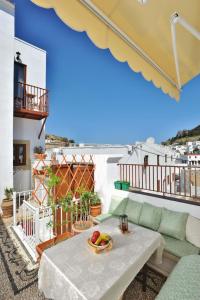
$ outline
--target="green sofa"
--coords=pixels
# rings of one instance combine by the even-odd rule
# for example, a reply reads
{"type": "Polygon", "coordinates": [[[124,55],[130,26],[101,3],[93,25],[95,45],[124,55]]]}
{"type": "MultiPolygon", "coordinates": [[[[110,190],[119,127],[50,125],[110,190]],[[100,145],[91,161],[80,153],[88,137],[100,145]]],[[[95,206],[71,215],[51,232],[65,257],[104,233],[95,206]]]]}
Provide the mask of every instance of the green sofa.
{"type": "Polygon", "coordinates": [[[200,255],[192,255],[186,256],[181,258],[163,286],[159,294],[156,298],[156,300],[200,300],[200,255]]]}
{"type": "Polygon", "coordinates": [[[113,196],[111,199],[111,204],[107,213],[96,217],[96,222],[100,223],[112,217],[117,217],[122,214],[127,214],[128,216],[129,222],[160,232],[165,241],[165,246],[163,256],[163,261],[162,265],[156,265],[153,255],[148,262],[148,265],[167,276],[169,277],[155,300],[200,300],[200,220],[186,213],[171,211],[165,208],[153,206],[152,204],[138,202],[127,198],[123,199],[119,197],[113,196]]]}
{"type": "Polygon", "coordinates": [[[171,211],[165,208],[157,207],[147,203],[143,203],[127,198],[123,199],[112,195],[111,202],[108,213],[99,215],[95,219],[95,223],[100,223],[112,217],[117,217],[122,214],[127,214],[130,222],[149,228],[153,230],[159,231],[163,237],[165,241],[165,254],[171,258],[173,258],[176,263],[181,257],[194,254],[200,254],[200,245],[199,247],[189,242],[186,238],[186,229],[188,214],[184,213],[171,211]]]}

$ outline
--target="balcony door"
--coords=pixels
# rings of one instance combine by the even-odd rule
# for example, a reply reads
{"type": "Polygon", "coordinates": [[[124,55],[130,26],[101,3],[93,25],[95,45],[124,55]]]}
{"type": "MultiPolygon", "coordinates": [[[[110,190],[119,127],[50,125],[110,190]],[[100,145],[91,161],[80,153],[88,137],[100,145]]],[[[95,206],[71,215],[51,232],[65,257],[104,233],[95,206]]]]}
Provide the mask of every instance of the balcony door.
{"type": "Polygon", "coordinates": [[[25,85],[24,85],[26,82],[26,65],[23,64],[15,61],[14,64],[14,91],[15,107],[20,109],[21,108],[26,107],[25,102],[25,85]]]}

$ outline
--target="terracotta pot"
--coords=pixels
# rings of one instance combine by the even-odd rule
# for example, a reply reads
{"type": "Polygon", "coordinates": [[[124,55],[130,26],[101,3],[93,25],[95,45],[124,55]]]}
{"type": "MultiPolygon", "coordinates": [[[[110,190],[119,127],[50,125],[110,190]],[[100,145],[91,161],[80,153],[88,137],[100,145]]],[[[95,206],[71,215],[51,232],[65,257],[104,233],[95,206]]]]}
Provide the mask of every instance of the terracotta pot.
{"type": "Polygon", "coordinates": [[[11,199],[4,199],[2,204],[1,207],[3,212],[3,216],[1,217],[5,218],[9,218],[13,216],[13,200],[11,199]]]}
{"type": "Polygon", "coordinates": [[[46,159],[47,155],[48,154],[43,154],[45,153],[41,154],[35,153],[34,154],[35,159],[42,160],[46,159]]]}
{"type": "Polygon", "coordinates": [[[95,217],[101,214],[101,203],[100,205],[92,206],[90,206],[90,212],[91,216],[95,217]]]}

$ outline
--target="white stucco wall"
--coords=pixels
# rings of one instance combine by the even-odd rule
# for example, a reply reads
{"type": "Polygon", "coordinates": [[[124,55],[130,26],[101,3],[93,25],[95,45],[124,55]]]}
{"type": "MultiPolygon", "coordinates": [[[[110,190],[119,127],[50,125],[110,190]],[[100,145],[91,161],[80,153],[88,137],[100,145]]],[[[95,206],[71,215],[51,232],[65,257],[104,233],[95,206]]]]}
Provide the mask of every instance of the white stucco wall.
{"type": "Polygon", "coordinates": [[[99,195],[102,201],[102,211],[105,212],[108,210],[109,201],[110,199],[114,184],[114,181],[119,179],[119,168],[116,163],[109,163],[109,160],[115,158],[119,157],[119,155],[113,154],[111,155],[95,155],[94,157],[95,169],[94,177],[95,181],[95,190],[99,195]]]}
{"type": "Polygon", "coordinates": [[[15,38],[15,53],[19,51],[21,54],[20,58],[21,58],[23,64],[27,65],[26,83],[32,85],[34,85],[41,88],[46,88],[46,51],[37,47],[17,38],[15,38]]]}
{"type": "MultiPolygon", "coordinates": [[[[26,83],[32,85],[42,88],[46,88],[46,51],[38,48],[19,39],[15,38],[15,43],[14,54],[19,51],[21,54],[20,58],[25,65],[27,65],[26,83]]],[[[26,162],[31,166],[30,159],[33,160],[33,150],[35,146],[40,146],[45,147],[45,127],[40,138],[41,139],[37,139],[41,129],[43,120],[34,120],[23,118],[14,117],[13,140],[29,141],[30,145],[29,161],[26,162]]],[[[28,190],[32,188],[31,175],[31,168],[28,170],[24,170],[24,168],[16,167],[14,169],[14,187],[16,191],[28,190]]]]}
{"type": "Polygon", "coordinates": [[[0,61],[1,59],[0,66],[0,204],[4,196],[4,191],[5,187],[13,187],[13,63],[14,41],[14,9],[12,5],[6,1],[0,0],[0,61]]]}
{"type": "Polygon", "coordinates": [[[148,158],[148,164],[151,165],[157,165],[157,156],[159,156],[159,164],[162,165],[173,165],[175,162],[175,151],[173,151],[170,147],[161,145],[160,144],[156,144],[153,138],[149,138],[146,142],[136,142],[135,146],[134,144],[133,146],[133,150],[132,154],[125,157],[120,161],[120,163],[139,164],[144,164],[144,158],[147,154],[148,158]],[[166,154],[166,159],[165,157],[166,154]]]}
{"type": "MultiPolygon", "coordinates": [[[[30,150],[29,157],[27,160],[27,164],[29,164],[31,168],[31,163],[33,159],[33,152],[35,146],[40,146],[45,147],[45,134],[43,130],[43,132],[40,139],[38,139],[38,135],[40,131],[41,127],[41,123],[37,120],[18,118],[14,117],[14,132],[13,137],[14,141],[20,141],[18,140],[29,141],[30,143],[30,150]]],[[[21,191],[28,190],[32,188],[31,175],[31,169],[30,167],[29,170],[25,170],[22,168],[18,167],[14,167],[14,187],[16,191],[21,191]]]]}
{"type": "Polygon", "coordinates": [[[160,198],[152,196],[145,195],[131,192],[129,192],[118,190],[113,189],[112,191],[112,195],[116,195],[120,197],[125,198],[127,197],[136,201],[142,202],[146,202],[156,206],[163,207],[175,211],[186,212],[190,214],[195,217],[200,218],[200,206],[199,206],[188,204],[183,203],[175,201],[168,200],[160,197],[160,198]]]}

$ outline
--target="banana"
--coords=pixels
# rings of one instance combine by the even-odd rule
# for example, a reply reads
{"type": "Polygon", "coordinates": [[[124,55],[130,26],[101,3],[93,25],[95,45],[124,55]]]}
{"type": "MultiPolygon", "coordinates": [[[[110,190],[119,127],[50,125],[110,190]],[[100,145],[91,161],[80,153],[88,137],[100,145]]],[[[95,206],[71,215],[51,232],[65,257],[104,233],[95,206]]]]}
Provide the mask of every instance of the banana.
{"type": "Polygon", "coordinates": [[[100,235],[102,239],[102,240],[109,241],[110,240],[110,236],[109,235],[105,233],[101,233],[100,235]]]}
{"type": "Polygon", "coordinates": [[[95,244],[96,245],[98,246],[100,243],[102,239],[101,234],[100,235],[96,241],[95,244]]]}
{"type": "Polygon", "coordinates": [[[102,240],[107,241],[111,240],[110,239],[110,236],[109,235],[105,233],[101,233],[97,240],[96,239],[95,245],[97,245],[98,246],[101,242],[102,240]]]}

